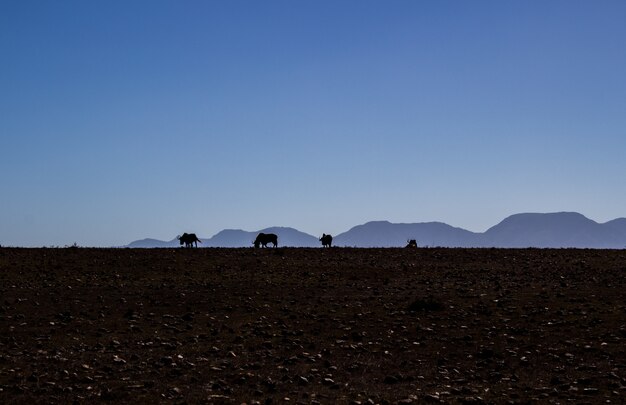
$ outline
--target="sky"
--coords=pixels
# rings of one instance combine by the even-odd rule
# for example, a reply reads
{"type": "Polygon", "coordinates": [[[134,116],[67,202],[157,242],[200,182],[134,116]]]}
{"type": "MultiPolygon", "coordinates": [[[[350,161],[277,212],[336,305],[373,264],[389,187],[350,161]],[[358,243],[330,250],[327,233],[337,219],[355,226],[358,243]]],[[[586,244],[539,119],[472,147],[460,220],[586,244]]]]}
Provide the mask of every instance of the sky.
{"type": "Polygon", "coordinates": [[[289,1],[56,1],[0,0],[0,246],[120,246],[145,237],[169,240],[186,231],[208,238],[223,229],[259,230],[271,226],[288,226],[315,235],[340,233],[367,221],[416,222],[439,221],[480,233],[514,213],[576,211],[600,223],[626,215],[626,2],[620,0],[441,1],[289,1]]]}

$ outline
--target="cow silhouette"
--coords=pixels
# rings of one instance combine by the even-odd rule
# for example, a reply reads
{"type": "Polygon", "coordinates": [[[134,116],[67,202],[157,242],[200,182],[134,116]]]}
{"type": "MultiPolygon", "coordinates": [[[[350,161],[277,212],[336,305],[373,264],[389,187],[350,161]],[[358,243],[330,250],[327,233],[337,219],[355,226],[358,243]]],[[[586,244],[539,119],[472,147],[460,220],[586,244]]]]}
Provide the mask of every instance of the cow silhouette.
{"type": "Polygon", "coordinates": [[[267,247],[268,244],[271,243],[273,244],[273,247],[277,247],[278,243],[278,238],[276,234],[271,233],[267,234],[263,233],[259,233],[253,243],[255,248],[263,247],[267,247]]]}
{"type": "Polygon", "coordinates": [[[333,238],[331,235],[323,234],[321,238],[318,239],[321,241],[323,247],[331,247],[333,238]]]}
{"type": "Polygon", "coordinates": [[[183,235],[178,237],[181,246],[184,244],[185,247],[197,247],[197,242],[203,243],[202,242],[198,237],[197,237],[195,233],[184,233],[183,235]]]}
{"type": "Polygon", "coordinates": [[[415,239],[410,239],[412,240],[407,240],[407,245],[404,247],[409,248],[417,248],[417,244],[415,239]]]}

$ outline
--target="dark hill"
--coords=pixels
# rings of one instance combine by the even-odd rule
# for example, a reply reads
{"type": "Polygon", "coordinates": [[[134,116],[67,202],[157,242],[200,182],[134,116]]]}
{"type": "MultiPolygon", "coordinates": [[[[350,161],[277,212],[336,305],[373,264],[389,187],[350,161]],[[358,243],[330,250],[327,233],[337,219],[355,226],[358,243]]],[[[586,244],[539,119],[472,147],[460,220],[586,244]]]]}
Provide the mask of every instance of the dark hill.
{"type": "Polygon", "coordinates": [[[293,228],[285,227],[270,227],[259,231],[229,230],[224,230],[218,233],[211,238],[202,242],[208,247],[251,247],[258,233],[273,233],[278,235],[278,242],[279,246],[312,247],[320,245],[318,239],[311,235],[299,231],[293,228]]]}
{"type": "Polygon", "coordinates": [[[400,223],[396,224],[385,221],[373,221],[362,225],[356,226],[344,233],[337,235],[334,241],[336,246],[381,247],[396,247],[406,245],[408,239],[416,239],[420,246],[468,247],[473,246],[478,246],[478,234],[460,228],[456,228],[441,222],[415,223],[400,223]]]}
{"type": "Polygon", "coordinates": [[[150,238],[146,238],[132,242],[125,247],[132,248],[166,248],[179,246],[179,241],[175,238],[170,241],[164,241],[150,238]]]}
{"type": "Polygon", "coordinates": [[[595,222],[578,213],[569,212],[543,214],[539,213],[528,213],[512,215],[488,230],[483,235],[483,246],[515,247],[565,248],[569,247],[582,248],[614,248],[623,247],[624,235],[617,230],[618,224],[612,226],[595,222]]]}
{"type": "MultiPolygon", "coordinates": [[[[418,246],[463,247],[484,247],[595,248],[606,248],[621,249],[626,247],[626,218],[620,218],[601,224],[574,212],[560,212],[558,213],[526,213],[512,215],[483,233],[476,233],[439,222],[413,223],[391,223],[387,221],[375,221],[356,226],[345,232],[334,236],[333,245],[337,246],[372,247],[397,247],[404,246],[408,239],[417,239],[418,246]]],[[[202,238],[202,247],[250,247],[258,232],[278,234],[279,246],[308,247],[321,247],[317,237],[288,227],[271,227],[258,231],[224,230],[209,238],[202,238]]],[[[179,247],[178,240],[162,241],[151,239],[144,239],[130,243],[129,247],[179,247]]]]}

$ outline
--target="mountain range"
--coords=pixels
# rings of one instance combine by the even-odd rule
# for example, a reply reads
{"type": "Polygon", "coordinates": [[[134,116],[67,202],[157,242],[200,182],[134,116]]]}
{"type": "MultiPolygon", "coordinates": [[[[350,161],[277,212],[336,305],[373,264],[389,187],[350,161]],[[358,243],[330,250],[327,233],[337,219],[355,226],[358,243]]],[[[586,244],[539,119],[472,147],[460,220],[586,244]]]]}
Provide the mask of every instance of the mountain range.
{"type": "MultiPolygon", "coordinates": [[[[339,246],[362,247],[400,247],[405,245],[408,239],[416,239],[418,246],[443,247],[487,247],[520,248],[532,247],[543,248],[602,248],[621,249],[626,247],[626,218],[620,218],[604,223],[598,223],[578,213],[572,212],[560,212],[556,213],[525,213],[512,215],[480,234],[439,222],[411,223],[391,223],[387,221],[374,221],[356,226],[345,232],[334,236],[332,245],[339,246]]],[[[279,246],[308,247],[320,247],[319,238],[289,227],[273,227],[255,231],[226,229],[209,238],[201,238],[203,247],[250,247],[257,234],[261,232],[278,234],[279,246]]],[[[178,247],[180,242],[175,238],[169,241],[163,241],[155,239],[144,239],[135,241],[125,246],[132,248],[178,247]]]]}

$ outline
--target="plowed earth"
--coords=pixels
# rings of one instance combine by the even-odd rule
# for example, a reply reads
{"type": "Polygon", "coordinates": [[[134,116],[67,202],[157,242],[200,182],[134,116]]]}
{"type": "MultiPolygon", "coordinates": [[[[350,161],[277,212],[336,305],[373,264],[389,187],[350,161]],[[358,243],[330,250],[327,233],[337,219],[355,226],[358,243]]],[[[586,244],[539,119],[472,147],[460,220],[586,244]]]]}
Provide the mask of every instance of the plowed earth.
{"type": "Polygon", "coordinates": [[[305,249],[293,248],[263,249],[5,249],[0,249],[0,403],[147,402],[196,403],[398,403],[624,403],[626,396],[626,251],[609,250],[467,249],[305,249]]]}

